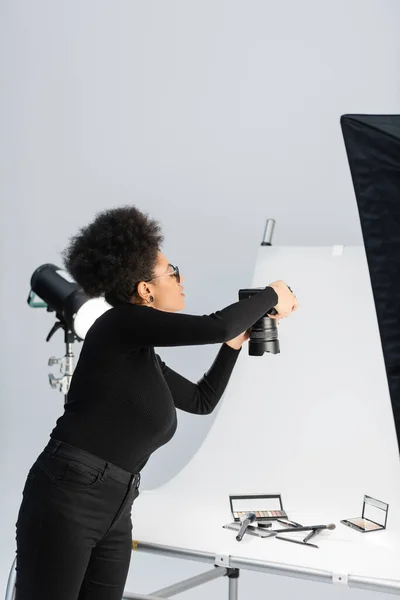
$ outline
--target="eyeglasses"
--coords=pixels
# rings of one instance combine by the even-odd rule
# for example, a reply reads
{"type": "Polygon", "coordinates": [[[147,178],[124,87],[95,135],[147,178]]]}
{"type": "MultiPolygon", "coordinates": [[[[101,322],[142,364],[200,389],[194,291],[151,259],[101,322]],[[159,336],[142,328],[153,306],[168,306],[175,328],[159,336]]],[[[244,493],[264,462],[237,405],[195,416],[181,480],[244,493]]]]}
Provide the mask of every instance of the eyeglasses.
{"type": "MultiPolygon", "coordinates": [[[[172,276],[176,277],[177,283],[180,283],[180,274],[179,269],[178,267],[171,264],[167,265],[172,268],[172,271],[170,271],[162,275],[158,276],[146,281],[147,283],[159,278],[161,278],[167,276],[172,276]]],[[[128,294],[128,298],[130,298],[135,294],[137,289],[137,284],[134,291],[130,294],[128,294]]]]}
{"type": "Polygon", "coordinates": [[[162,275],[158,276],[155,277],[150,280],[145,281],[148,282],[150,282],[156,279],[164,277],[170,275],[175,277],[178,283],[180,283],[180,274],[178,266],[175,266],[171,264],[167,265],[172,268],[172,271],[166,273],[162,275]]]}

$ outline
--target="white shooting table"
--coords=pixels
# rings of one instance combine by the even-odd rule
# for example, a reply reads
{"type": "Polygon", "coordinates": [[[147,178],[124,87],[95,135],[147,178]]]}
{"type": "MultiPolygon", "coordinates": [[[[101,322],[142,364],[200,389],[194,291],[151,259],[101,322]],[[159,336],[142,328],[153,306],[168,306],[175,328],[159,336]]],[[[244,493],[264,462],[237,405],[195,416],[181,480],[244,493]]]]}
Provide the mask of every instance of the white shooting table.
{"type": "MultiPolygon", "coordinates": [[[[229,575],[229,600],[237,599],[238,589],[235,569],[247,569],[384,592],[400,594],[400,463],[396,434],[367,262],[364,247],[260,247],[252,285],[259,288],[276,279],[286,280],[299,298],[300,309],[279,324],[280,354],[251,357],[243,350],[230,380],[217,416],[203,444],[187,466],[172,480],[157,490],[142,491],[133,508],[133,548],[138,551],[198,561],[220,566],[209,573],[159,591],[148,598],[165,598],[221,575],[229,575]],[[221,528],[232,520],[228,494],[269,494],[280,493],[289,518],[304,525],[335,523],[336,530],[322,532],[312,540],[319,548],[309,548],[275,539],[245,535],[241,542],[236,541],[234,531],[221,528]],[[360,516],[364,493],[389,504],[387,530],[362,533],[346,527],[339,520],[360,516]],[[154,514],[163,514],[163,519],[152,519],[154,514]]],[[[147,596],[126,593],[126,597],[142,599],[147,596]]]]}
{"type": "MultiPolygon", "coordinates": [[[[236,541],[234,531],[222,528],[222,524],[231,522],[229,510],[217,511],[210,506],[207,518],[199,517],[199,511],[185,511],[183,506],[172,508],[173,499],[156,493],[145,492],[135,501],[133,550],[198,561],[230,569],[244,569],[279,575],[290,576],[322,582],[396,594],[400,594],[400,567],[399,560],[400,536],[387,530],[367,533],[360,533],[340,523],[342,515],[326,512],[289,511],[290,518],[304,525],[335,523],[337,528],[332,531],[324,530],[311,541],[320,548],[306,547],[272,538],[261,538],[245,535],[240,543],[236,541]],[[161,509],[164,513],[162,526],[154,519],[147,520],[146,514],[159,514],[161,509]],[[172,506],[166,512],[165,506],[172,506]]],[[[229,600],[238,598],[237,579],[232,580],[229,587],[229,600]]],[[[174,590],[172,585],[167,596],[157,594],[146,597],[171,597],[174,590]]],[[[203,583],[210,579],[197,576],[192,583],[203,583]]],[[[141,599],[147,596],[128,594],[123,597],[141,599]]],[[[289,537],[300,539],[307,533],[298,534],[289,537]]],[[[178,584],[177,590],[189,589],[178,584]]],[[[283,528],[278,522],[272,528],[283,528]]],[[[206,510],[203,504],[201,514],[206,510]]]]}

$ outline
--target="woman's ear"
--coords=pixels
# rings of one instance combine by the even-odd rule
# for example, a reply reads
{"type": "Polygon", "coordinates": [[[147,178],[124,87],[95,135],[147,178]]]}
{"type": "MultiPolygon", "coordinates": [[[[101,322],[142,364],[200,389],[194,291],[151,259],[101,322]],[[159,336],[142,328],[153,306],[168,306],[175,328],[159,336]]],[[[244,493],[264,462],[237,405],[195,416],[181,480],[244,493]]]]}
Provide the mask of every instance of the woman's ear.
{"type": "Polygon", "coordinates": [[[146,282],[140,282],[137,287],[137,294],[142,300],[147,301],[147,297],[151,294],[151,291],[146,282]]]}
{"type": "Polygon", "coordinates": [[[136,291],[139,298],[143,300],[145,299],[146,289],[146,283],[144,282],[139,282],[138,286],[137,284],[137,289],[136,291]]]}

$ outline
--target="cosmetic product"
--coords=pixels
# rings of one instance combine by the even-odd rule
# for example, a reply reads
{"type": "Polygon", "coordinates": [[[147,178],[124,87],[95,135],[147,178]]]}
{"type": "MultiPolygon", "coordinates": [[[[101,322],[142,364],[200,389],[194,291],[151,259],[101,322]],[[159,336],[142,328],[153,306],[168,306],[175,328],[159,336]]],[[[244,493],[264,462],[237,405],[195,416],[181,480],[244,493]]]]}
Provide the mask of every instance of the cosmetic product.
{"type": "Polygon", "coordinates": [[[305,546],[316,548],[318,549],[320,547],[316,545],[311,543],[302,541],[300,540],[296,540],[279,536],[276,536],[275,540],[276,539],[288,542],[290,542],[298,544],[305,546]]]}
{"type": "Polygon", "coordinates": [[[386,528],[389,504],[373,498],[365,494],[363,504],[362,513],[361,517],[358,517],[341,520],[341,523],[358,531],[363,533],[367,532],[378,531],[386,528]]]}
{"type": "Polygon", "coordinates": [[[303,526],[299,526],[294,528],[288,529],[275,529],[274,531],[277,533],[287,533],[305,531],[315,531],[330,530],[334,530],[336,527],[336,525],[332,523],[331,524],[303,526]]]}
{"type": "Polygon", "coordinates": [[[310,539],[311,539],[317,535],[319,532],[320,534],[320,530],[316,529],[309,532],[309,533],[303,540],[304,543],[308,543],[310,539]]]}
{"type": "Polygon", "coordinates": [[[247,529],[255,520],[256,516],[254,512],[249,512],[242,516],[240,520],[241,526],[241,527],[238,534],[236,537],[236,541],[241,541],[247,529]]]}
{"type": "Polygon", "coordinates": [[[248,512],[254,512],[256,516],[256,521],[276,520],[282,518],[287,518],[287,515],[283,508],[281,496],[280,494],[269,495],[265,494],[252,494],[248,495],[230,495],[230,505],[233,518],[235,522],[239,522],[241,517],[248,512]]]}
{"type": "Polygon", "coordinates": [[[300,527],[302,526],[298,523],[294,521],[286,519],[277,519],[277,522],[281,524],[285,525],[289,527],[300,527]]]}
{"type": "MultiPolygon", "coordinates": [[[[258,527],[258,526],[249,525],[246,530],[247,534],[255,536],[262,538],[270,537],[274,537],[275,535],[272,531],[267,529],[258,527]]],[[[240,531],[241,526],[240,522],[228,523],[230,524],[223,525],[223,528],[232,530],[238,532],[240,531]]]]}
{"type": "Polygon", "coordinates": [[[264,521],[258,520],[260,521],[257,521],[258,526],[264,528],[268,528],[272,526],[272,523],[269,521],[264,521]]]}

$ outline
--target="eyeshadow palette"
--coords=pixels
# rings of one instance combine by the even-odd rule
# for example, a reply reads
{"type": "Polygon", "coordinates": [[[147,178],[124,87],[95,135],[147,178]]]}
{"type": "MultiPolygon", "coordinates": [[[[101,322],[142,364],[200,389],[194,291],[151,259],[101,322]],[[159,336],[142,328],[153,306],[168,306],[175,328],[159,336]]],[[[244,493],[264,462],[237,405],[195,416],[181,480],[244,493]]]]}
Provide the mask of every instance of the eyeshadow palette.
{"type": "MultiPolygon", "coordinates": [[[[260,511],[254,510],[250,512],[255,512],[256,516],[256,519],[260,518],[261,519],[268,519],[268,518],[272,519],[276,518],[276,519],[287,516],[285,512],[286,511],[280,510],[264,511],[260,511]]],[[[251,511],[240,511],[238,512],[233,512],[233,515],[235,519],[236,520],[240,519],[242,515],[246,514],[247,513],[251,511]]]]}
{"type": "Polygon", "coordinates": [[[384,528],[381,525],[367,520],[368,519],[356,518],[351,518],[353,519],[348,519],[341,522],[347,525],[352,526],[358,530],[367,531],[372,531],[382,529],[384,528]]]}
{"type": "Polygon", "coordinates": [[[363,516],[359,517],[341,520],[341,523],[354,529],[361,532],[368,532],[381,530],[386,528],[388,509],[388,504],[385,503],[365,495],[363,504],[362,515],[363,516]]]}
{"type": "Polygon", "coordinates": [[[271,495],[261,494],[253,494],[251,495],[230,495],[230,504],[232,515],[235,522],[239,521],[243,515],[249,512],[254,512],[256,516],[256,521],[268,519],[272,520],[282,518],[287,518],[287,515],[283,508],[280,494],[271,495]]]}

